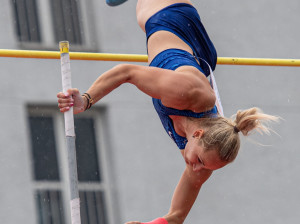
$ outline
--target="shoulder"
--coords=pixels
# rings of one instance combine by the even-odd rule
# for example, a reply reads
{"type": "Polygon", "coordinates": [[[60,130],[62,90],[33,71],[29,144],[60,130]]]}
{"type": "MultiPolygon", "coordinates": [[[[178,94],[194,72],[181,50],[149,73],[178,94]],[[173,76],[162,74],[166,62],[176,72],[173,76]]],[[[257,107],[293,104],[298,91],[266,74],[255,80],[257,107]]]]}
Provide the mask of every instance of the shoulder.
{"type": "Polygon", "coordinates": [[[205,75],[201,71],[196,68],[192,66],[183,66],[179,68],[176,71],[181,73],[188,79],[190,84],[188,90],[188,101],[186,101],[186,104],[184,109],[193,111],[194,112],[198,113],[210,110],[214,107],[216,99],[215,93],[211,86],[209,81],[205,75]]]}

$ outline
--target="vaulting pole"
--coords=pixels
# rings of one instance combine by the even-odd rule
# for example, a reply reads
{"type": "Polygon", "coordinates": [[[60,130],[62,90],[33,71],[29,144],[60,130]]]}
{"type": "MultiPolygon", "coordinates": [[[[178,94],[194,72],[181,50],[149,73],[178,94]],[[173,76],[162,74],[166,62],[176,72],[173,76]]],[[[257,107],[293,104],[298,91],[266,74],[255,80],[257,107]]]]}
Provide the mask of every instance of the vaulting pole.
{"type": "MultiPolygon", "coordinates": [[[[73,111],[73,107],[71,107],[70,110],[64,113],[66,142],[68,158],[69,180],[70,197],[71,219],[71,224],[81,224],[80,211],[80,204],[78,188],[78,180],[77,169],[76,154],[75,139],[74,120],[73,111]]],[[[72,87],[71,82],[71,71],[70,67],[69,46],[69,41],[63,41],[59,43],[60,49],[61,69],[63,92],[65,93],[72,87]]]]}

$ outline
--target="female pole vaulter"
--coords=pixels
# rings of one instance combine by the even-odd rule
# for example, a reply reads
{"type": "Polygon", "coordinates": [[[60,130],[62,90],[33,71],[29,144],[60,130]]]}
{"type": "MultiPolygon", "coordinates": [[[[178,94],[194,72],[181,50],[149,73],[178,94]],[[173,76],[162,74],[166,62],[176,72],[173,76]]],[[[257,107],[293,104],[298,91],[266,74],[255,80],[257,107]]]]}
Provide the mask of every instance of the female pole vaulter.
{"type": "MultiPolygon", "coordinates": [[[[138,0],[136,10],[138,24],[146,34],[149,63],[149,66],[145,66],[126,64],[120,64],[102,74],[82,96],[78,89],[69,89],[67,93],[61,92],[57,94],[60,111],[65,112],[72,106],[75,114],[83,112],[112,91],[125,83],[130,83],[134,85],[142,92],[152,97],[154,106],[166,131],[176,144],[185,160],[186,167],[176,188],[173,196],[168,214],[152,221],[147,224],[179,224],[183,223],[195,201],[202,185],[211,175],[213,171],[223,167],[234,161],[238,153],[240,146],[239,132],[246,136],[253,130],[268,132],[269,130],[263,123],[270,121],[277,121],[277,117],[262,113],[258,108],[251,108],[247,110],[237,112],[234,120],[224,117],[215,84],[209,82],[208,77],[212,76],[212,72],[215,68],[217,60],[217,53],[201,21],[198,13],[189,0],[138,0]]],[[[110,5],[117,5],[126,1],[106,1],[110,5]]],[[[126,224],[141,224],[134,221],[126,224]]]]}

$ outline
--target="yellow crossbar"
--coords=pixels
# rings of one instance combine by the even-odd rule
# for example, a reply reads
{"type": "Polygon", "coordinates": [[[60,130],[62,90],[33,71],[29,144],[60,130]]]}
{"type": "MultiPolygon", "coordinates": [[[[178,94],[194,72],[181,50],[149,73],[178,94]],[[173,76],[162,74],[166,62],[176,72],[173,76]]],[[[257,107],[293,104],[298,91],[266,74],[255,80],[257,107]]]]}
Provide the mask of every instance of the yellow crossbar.
{"type": "Polygon", "coordinates": [[[282,59],[262,58],[239,58],[223,57],[219,57],[217,61],[218,64],[227,65],[245,65],[264,66],[285,66],[296,67],[300,67],[300,59],[282,59]]]}
{"type": "MultiPolygon", "coordinates": [[[[282,59],[260,58],[242,58],[222,57],[218,57],[217,63],[223,65],[244,65],[267,66],[281,66],[300,67],[300,59],[282,59]]],[[[85,60],[108,61],[112,61],[135,62],[147,62],[149,56],[138,54],[119,54],[97,53],[73,52],[70,52],[70,60],[85,60]]],[[[43,59],[60,59],[60,51],[43,51],[21,50],[16,50],[0,49],[0,57],[30,58],[43,59]]]]}

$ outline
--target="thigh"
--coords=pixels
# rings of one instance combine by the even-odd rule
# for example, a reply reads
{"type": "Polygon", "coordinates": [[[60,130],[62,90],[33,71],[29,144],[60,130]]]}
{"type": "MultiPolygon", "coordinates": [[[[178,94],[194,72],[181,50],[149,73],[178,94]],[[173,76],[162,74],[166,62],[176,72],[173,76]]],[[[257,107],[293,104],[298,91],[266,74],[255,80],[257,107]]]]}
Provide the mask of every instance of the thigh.
{"type": "Polygon", "coordinates": [[[191,4],[190,0],[138,0],[136,8],[136,14],[138,23],[144,32],[145,30],[145,24],[150,17],[157,12],[162,9],[170,5],[177,3],[184,3],[191,4]]]}

